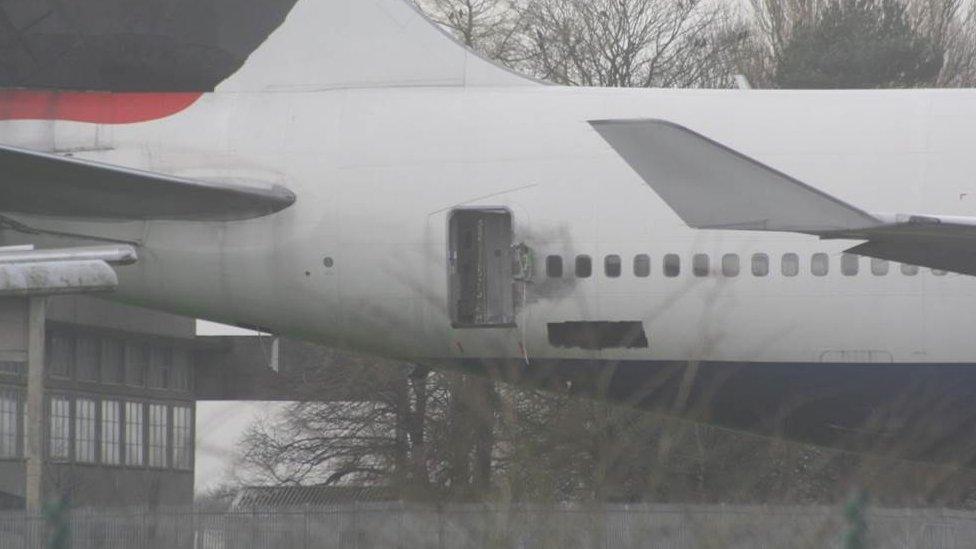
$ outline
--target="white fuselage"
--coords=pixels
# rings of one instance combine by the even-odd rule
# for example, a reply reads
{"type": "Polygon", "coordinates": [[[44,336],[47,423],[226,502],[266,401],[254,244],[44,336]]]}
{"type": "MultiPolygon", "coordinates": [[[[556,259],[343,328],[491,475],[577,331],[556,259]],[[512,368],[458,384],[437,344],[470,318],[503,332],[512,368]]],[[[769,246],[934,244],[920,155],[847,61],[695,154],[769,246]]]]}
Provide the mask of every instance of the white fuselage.
{"type": "Polygon", "coordinates": [[[875,212],[911,211],[976,216],[976,90],[925,90],[844,92],[628,90],[543,87],[466,89],[429,87],[284,93],[209,93],[186,111],[156,122],[109,126],[69,122],[0,121],[0,139],[4,144],[67,152],[86,159],[188,177],[218,177],[281,183],[297,194],[297,204],[265,219],[235,222],[80,222],[11,215],[31,226],[139,242],[140,262],[121,269],[119,299],[222,322],[252,325],[353,349],[410,359],[519,358],[575,358],[647,361],[976,363],[976,278],[959,275],[938,276],[926,268],[909,277],[894,263],[886,276],[875,276],[866,257],[855,277],[841,273],[841,253],[856,242],[757,232],[690,230],[587,123],[596,119],[657,118],[677,122],[831,194],[875,212]],[[455,329],[448,313],[450,213],[465,208],[501,208],[512,213],[515,241],[526,244],[537,261],[512,327],[455,329]],[[591,350],[554,347],[547,338],[548,322],[583,321],[643,321],[648,348],[591,350]],[[562,255],[566,273],[561,280],[546,279],[545,258],[550,255],[562,255]],[[592,256],[593,276],[577,279],[572,268],[577,255],[592,256]],[[631,263],[638,253],[651,256],[650,277],[635,277],[631,263]],[[739,254],[742,272],[736,277],[722,275],[724,254],[739,254]],[[799,255],[799,275],[783,276],[780,258],[788,252],[799,255]],[[769,255],[769,276],[753,276],[750,259],[757,253],[769,255]],[[681,275],[666,278],[662,266],[665,254],[680,255],[681,275]],[[613,279],[603,273],[606,255],[622,257],[622,276],[613,279]],[[829,274],[811,274],[811,256],[829,254],[829,274]],[[694,276],[694,254],[709,255],[709,276],[694,276]]]}

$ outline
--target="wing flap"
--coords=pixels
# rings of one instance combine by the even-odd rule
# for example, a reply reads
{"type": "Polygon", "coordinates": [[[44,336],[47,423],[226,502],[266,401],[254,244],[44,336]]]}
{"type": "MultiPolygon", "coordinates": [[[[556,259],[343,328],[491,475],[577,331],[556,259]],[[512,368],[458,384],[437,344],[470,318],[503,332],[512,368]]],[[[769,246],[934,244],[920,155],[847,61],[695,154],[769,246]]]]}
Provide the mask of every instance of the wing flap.
{"type": "Polygon", "coordinates": [[[244,220],[270,215],[295,203],[295,194],[280,185],[257,187],[230,183],[198,181],[3,146],[0,150],[0,211],[6,212],[86,219],[218,221],[244,220]]]}

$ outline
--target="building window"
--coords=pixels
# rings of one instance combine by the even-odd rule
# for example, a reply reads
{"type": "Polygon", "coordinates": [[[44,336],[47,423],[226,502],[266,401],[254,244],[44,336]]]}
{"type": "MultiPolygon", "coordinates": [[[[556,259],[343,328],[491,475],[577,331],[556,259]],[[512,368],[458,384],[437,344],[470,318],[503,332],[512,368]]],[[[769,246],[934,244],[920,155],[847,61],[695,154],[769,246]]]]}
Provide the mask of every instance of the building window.
{"type": "Polygon", "coordinates": [[[124,360],[125,348],[121,341],[107,338],[102,340],[100,360],[102,373],[101,374],[101,380],[105,383],[122,384],[125,380],[124,360]]]}
{"type": "Polygon", "coordinates": [[[889,273],[890,265],[889,261],[883,259],[875,258],[871,258],[871,271],[874,276],[885,276],[889,273]]]}
{"type": "Polygon", "coordinates": [[[592,274],[592,260],[590,256],[586,255],[578,255],[575,260],[575,275],[579,278],[589,278],[592,274]]]}
{"type": "Polygon", "coordinates": [[[83,381],[98,381],[99,377],[100,347],[100,343],[98,339],[87,337],[80,337],[75,340],[75,363],[76,379],[83,381]]]}
{"type": "Polygon", "coordinates": [[[149,382],[149,386],[152,388],[164,389],[169,387],[170,383],[170,379],[172,358],[172,351],[170,347],[154,346],[151,352],[151,358],[149,382]]]}
{"type": "Polygon", "coordinates": [[[555,255],[549,255],[546,260],[546,270],[548,278],[562,278],[563,274],[563,260],[561,256],[555,255]]]}
{"type": "Polygon", "coordinates": [[[173,467],[179,469],[183,469],[187,470],[192,468],[193,439],[192,422],[192,411],[190,407],[184,406],[173,406],[173,467]]]}
{"type": "Polygon", "coordinates": [[[782,256],[781,265],[781,271],[783,276],[788,277],[796,277],[799,273],[799,256],[794,253],[787,253],[782,256]]]}
{"type": "Polygon", "coordinates": [[[0,361],[0,374],[26,375],[26,365],[24,362],[10,361],[0,361]]]}
{"type": "Polygon", "coordinates": [[[190,387],[190,377],[191,373],[190,364],[190,356],[188,351],[183,349],[173,349],[172,382],[172,388],[176,390],[185,391],[189,391],[190,387]]]}
{"type": "Polygon", "coordinates": [[[643,254],[639,254],[634,257],[633,268],[634,274],[636,277],[643,278],[649,277],[651,268],[650,256],[643,254]]]}
{"type": "Polygon", "coordinates": [[[699,277],[707,277],[709,273],[709,256],[706,254],[695,254],[692,259],[692,268],[694,276],[699,277]]]}
{"type": "Polygon", "coordinates": [[[71,402],[69,398],[62,396],[51,396],[49,401],[50,409],[49,455],[52,460],[70,460],[71,429],[71,402]]]}
{"type": "Polygon", "coordinates": [[[144,454],[143,449],[144,439],[144,427],[143,404],[139,402],[125,402],[125,461],[126,465],[135,466],[140,466],[144,464],[144,454]]]}
{"type": "Polygon", "coordinates": [[[668,254],[664,256],[663,266],[665,277],[674,278],[680,276],[680,257],[676,254],[668,254]]]}
{"type": "Polygon", "coordinates": [[[824,253],[817,253],[812,256],[811,261],[811,273],[815,276],[822,277],[827,275],[829,271],[829,256],[824,253]]]}
{"type": "Polygon", "coordinates": [[[19,393],[16,389],[10,388],[0,388],[0,459],[9,459],[19,457],[17,445],[18,439],[18,413],[20,408],[19,393]]]}
{"type": "Polygon", "coordinates": [[[150,467],[155,467],[159,468],[166,467],[167,453],[167,434],[168,429],[167,414],[167,406],[160,404],[151,404],[149,407],[149,438],[148,442],[149,454],[148,458],[150,467]]]}
{"type": "Polygon", "coordinates": [[[722,258],[722,272],[725,277],[737,277],[740,273],[740,259],[738,254],[725,254],[722,258]]]}
{"type": "Polygon", "coordinates": [[[94,463],[96,456],[96,401],[85,398],[76,398],[75,403],[75,461],[83,463],[94,463]]]}
{"type": "Polygon", "coordinates": [[[50,375],[65,378],[70,378],[73,355],[73,342],[70,337],[59,333],[53,333],[48,338],[47,367],[50,375]]]}
{"type": "Polygon", "coordinates": [[[101,463],[109,465],[119,465],[121,461],[121,450],[120,446],[121,436],[121,428],[120,405],[119,401],[106,400],[101,402],[101,463]]]}
{"type": "Polygon", "coordinates": [[[843,254],[841,258],[841,271],[844,276],[856,276],[859,272],[859,256],[852,254],[843,254]]]}
{"type": "Polygon", "coordinates": [[[133,386],[144,386],[146,373],[151,359],[151,351],[149,345],[140,343],[130,343],[125,346],[125,384],[133,386]]]}
{"type": "Polygon", "coordinates": [[[901,266],[901,272],[906,276],[916,276],[919,271],[919,267],[915,265],[903,264],[901,266]]]}
{"type": "Polygon", "coordinates": [[[757,277],[766,277],[769,273],[769,258],[768,254],[758,253],[752,256],[752,274],[757,277]]]}

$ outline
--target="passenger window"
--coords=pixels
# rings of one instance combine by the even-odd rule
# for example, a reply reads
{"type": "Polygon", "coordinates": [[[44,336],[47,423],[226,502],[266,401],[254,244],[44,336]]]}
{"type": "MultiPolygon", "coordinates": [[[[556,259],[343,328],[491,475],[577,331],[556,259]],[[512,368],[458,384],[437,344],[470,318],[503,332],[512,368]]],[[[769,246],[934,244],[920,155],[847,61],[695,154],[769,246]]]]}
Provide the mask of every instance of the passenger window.
{"type": "Polygon", "coordinates": [[[722,259],[722,271],[724,276],[729,277],[737,277],[740,272],[740,259],[738,254],[725,254],[722,259]]]}
{"type": "Polygon", "coordinates": [[[915,265],[903,264],[901,266],[901,272],[906,276],[916,276],[919,271],[919,267],[915,265]]]}
{"type": "Polygon", "coordinates": [[[817,253],[812,256],[811,261],[811,273],[815,276],[822,277],[827,275],[829,271],[829,256],[824,253],[817,253]]]}
{"type": "Polygon", "coordinates": [[[575,262],[575,275],[579,278],[589,278],[592,274],[592,260],[590,256],[586,255],[577,255],[575,262]]]}
{"type": "Polygon", "coordinates": [[[605,273],[608,278],[617,278],[621,276],[622,270],[622,261],[620,255],[607,255],[605,258],[605,273]]]}
{"type": "Polygon", "coordinates": [[[936,269],[932,269],[932,274],[935,276],[946,276],[948,271],[944,270],[936,269]]]}
{"type": "Polygon", "coordinates": [[[890,265],[889,261],[883,259],[875,258],[871,258],[871,271],[874,276],[885,276],[889,273],[890,265]]]}
{"type": "Polygon", "coordinates": [[[799,273],[799,256],[794,253],[787,253],[782,256],[781,265],[781,271],[783,276],[788,277],[796,277],[799,273]]]}
{"type": "Polygon", "coordinates": [[[843,254],[841,258],[841,271],[844,276],[856,276],[859,272],[859,256],[852,254],[843,254]]]}
{"type": "Polygon", "coordinates": [[[752,275],[759,277],[766,277],[769,273],[769,258],[767,254],[757,253],[752,256],[752,275]]]}
{"type": "Polygon", "coordinates": [[[548,278],[561,278],[563,275],[563,260],[561,256],[551,255],[546,258],[546,270],[548,278]]]}
{"type": "Polygon", "coordinates": [[[695,254],[693,257],[693,274],[697,277],[707,277],[709,273],[709,256],[706,254],[695,254]]]}
{"type": "Polygon", "coordinates": [[[645,254],[642,254],[635,256],[633,267],[634,275],[641,278],[648,277],[650,274],[651,265],[649,256],[645,254]]]}
{"type": "Polygon", "coordinates": [[[680,275],[680,257],[675,254],[668,254],[664,256],[664,273],[666,277],[674,278],[680,275]]]}

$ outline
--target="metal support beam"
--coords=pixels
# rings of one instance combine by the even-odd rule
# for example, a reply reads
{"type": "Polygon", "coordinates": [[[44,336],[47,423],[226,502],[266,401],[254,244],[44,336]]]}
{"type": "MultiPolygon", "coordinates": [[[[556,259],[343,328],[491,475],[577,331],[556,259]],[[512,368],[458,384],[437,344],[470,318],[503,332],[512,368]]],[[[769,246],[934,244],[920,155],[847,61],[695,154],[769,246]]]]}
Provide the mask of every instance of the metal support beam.
{"type": "Polygon", "coordinates": [[[27,430],[26,445],[24,450],[26,461],[26,483],[25,490],[26,508],[29,513],[40,513],[42,506],[43,466],[44,413],[45,347],[46,297],[30,297],[29,305],[27,337],[28,341],[27,366],[27,390],[25,426],[27,430]]]}

